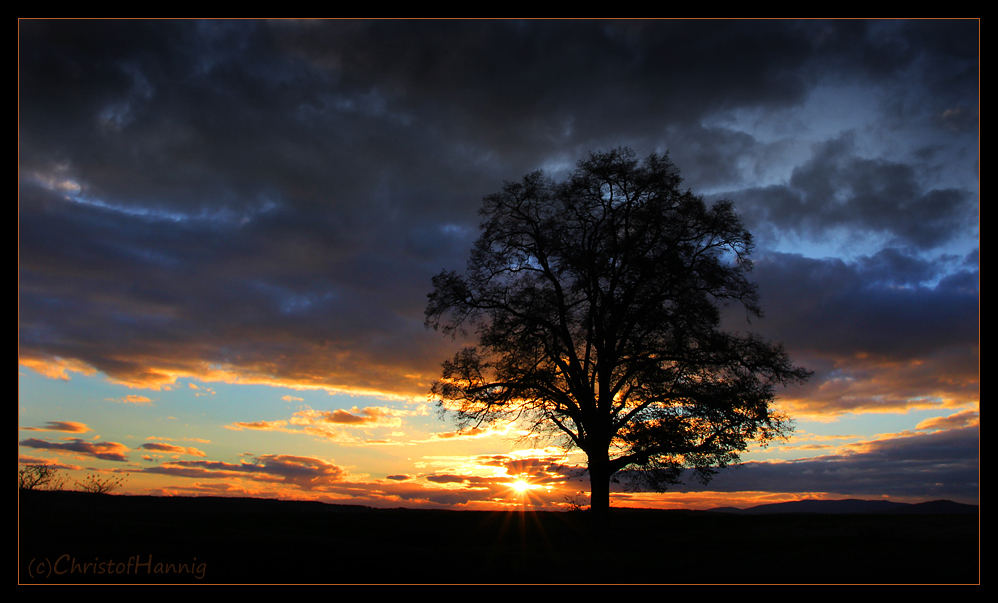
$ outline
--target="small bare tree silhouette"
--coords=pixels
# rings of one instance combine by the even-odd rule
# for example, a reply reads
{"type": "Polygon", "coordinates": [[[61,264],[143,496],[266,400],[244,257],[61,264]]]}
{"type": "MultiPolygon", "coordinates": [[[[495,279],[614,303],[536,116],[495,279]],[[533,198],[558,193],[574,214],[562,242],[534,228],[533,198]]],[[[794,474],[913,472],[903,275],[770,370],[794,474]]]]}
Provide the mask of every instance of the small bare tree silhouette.
{"type": "Polygon", "coordinates": [[[49,490],[51,491],[62,490],[66,483],[67,477],[60,474],[58,470],[53,467],[46,465],[34,464],[36,465],[28,465],[24,468],[18,471],[18,484],[19,490],[49,490]]]}
{"type": "Polygon", "coordinates": [[[563,498],[570,511],[576,512],[579,511],[583,511],[589,503],[588,497],[585,492],[580,491],[573,495],[565,495],[563,498]]]}
{"type": "Polygon", "coordinates": [[[78,490],[82,492],[98,494],[108,494],[120,488],[129,474],[126,474],[125,477],[113,476],[104,477],[98,474],[87,474],[83,481],[75,481],[78,490]]]}

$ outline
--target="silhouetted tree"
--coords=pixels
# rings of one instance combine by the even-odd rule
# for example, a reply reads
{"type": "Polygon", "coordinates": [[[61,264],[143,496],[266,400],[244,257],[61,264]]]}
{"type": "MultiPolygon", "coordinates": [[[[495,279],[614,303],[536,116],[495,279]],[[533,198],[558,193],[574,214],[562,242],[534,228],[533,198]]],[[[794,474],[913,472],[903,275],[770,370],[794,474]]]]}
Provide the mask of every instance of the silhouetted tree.
{"type": "Polygon", "coordinates": [[[78,491],[93,494],[109,494],[121,487],[129,474],[124,477],[118,476],[111,476],[103,477],[97,474],[87,474],[83,481],[75,481],[78,491]]]}
{"type": "Polygon", "coordinates": [[[790,419],[773,410],[775,385],[805,382],[810,372],[794,366],[783,349],[756,336],[730,333],[720,329],[720,306],[736,301],[752,316],[760,316],[756,286],[747,279],[753,242],[728,200],[707,206],[701,197],[680,188],[681,176],[667,155],[652,154],[640,163],[628,148],[590,154],[564,182],[554,182],[538,171],[484,199],[480,237],[473,248],[465,276],[447,270],[434,277],[426,313],[426,324],[453,336],[469,325],[477,332],[478,343],[443,363],[442,378],[431,388],[443,407],[455,411],[462,426],[479,425],[499,419],[527,420],[535,431],[559,435],[586,453],[591,484],[591,512],[604,518],[609,506],[609,482],[621,470],[659,490],[679,482],[685,469],[704,482],[740,456],[752,440],[763,443],[792,431],[790,419]]]}
{"type": "Polygon", "coordinates": [[[65,484],[67,478],[59,474],[58,469],[45,465],[28,465],[18,471],[18,484],[19,490],[62,490],[65,484]]]}

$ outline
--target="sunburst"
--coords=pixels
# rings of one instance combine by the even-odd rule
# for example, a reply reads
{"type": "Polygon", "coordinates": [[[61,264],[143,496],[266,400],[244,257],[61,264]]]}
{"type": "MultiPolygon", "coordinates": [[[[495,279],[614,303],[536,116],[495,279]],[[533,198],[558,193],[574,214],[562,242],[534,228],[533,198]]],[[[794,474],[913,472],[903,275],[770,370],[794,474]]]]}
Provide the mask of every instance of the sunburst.
{"type": "Polygon", "coordinates": [[[531,484],[525,480],[521,479],[509,485],[520,494],[525,493],[529,490],[536,487],[535,485],[531,484]]]}

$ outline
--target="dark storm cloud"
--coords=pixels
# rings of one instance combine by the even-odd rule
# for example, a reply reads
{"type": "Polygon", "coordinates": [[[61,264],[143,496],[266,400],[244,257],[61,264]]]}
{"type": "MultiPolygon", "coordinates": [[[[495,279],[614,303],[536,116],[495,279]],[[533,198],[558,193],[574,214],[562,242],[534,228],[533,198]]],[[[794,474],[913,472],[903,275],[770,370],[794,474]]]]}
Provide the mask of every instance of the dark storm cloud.
{"type": "MultiPolygon", "coordinates": [[[[422,313],[432,274],[462,267],[475,236],[480,198],[533,169],[565,170],[591,150],[628,144],[641,153],[668,148],[692,187],[748,187],[730,194],[753,227],[820,237],[835,226],[886,233],[897,245],[931,247],[953,240],[972,216],[973,197],[963,188],[925,178],[920,170],[952,160],[952,149],[932,139],[919,146],[919,162],[864,157],[862,145],[842,136],[818,144],[787,181],[766,189],[753,179],[797,148],[786,140],[766,141],[710,118],[748,111],[764,121],[801,105],[821,82],[892,87],[879,109],[900,125],[913,116],[940,130],[964,132],[976,122],[976,30],[974,22],[560,21],[21,21],[19,33],[19,357],[36,362],[78,361],[128,384],[158,386],[188,375],[423,395],[454,344],[422,329],[422,313]]],[[[785,328],[796,345],[807,318],[792,307],[785,328]]],[[[848,285],[865,296],[844,299],[854,307],[871,299],[858,272],[848,285]]],[[[931,267],[891,260],[905,278],[931,267]]],[[[826,288],[812,286],[819,309],[836,301],[826,288]]],[[[815,274],[811,268],[790,266],[792,275],[815,274]]],[[[918,302],[895,295],[918,315],[918,302]]],[[[828,343],[846,346],[844,333],[828,343]]]]}
{"type": "Polygon", "coordinates": [[[49,192],[22,188],[21,239],[21,345],[55,356],[81,359],[112,376],[127,381],[157,381],[149,366],[160,372],[192,371],[191,360],[231,363],[251,372],[303,377],[341,371],[348,382],[368,365],[395,366],[399,357],[412,356],[423,333],[421,311],[428,279],[404,273],[405,265],[368,256],[343,258],[345,251],[318,234],[288,229],[286,237],[255,235],[252,226],[228,227],[126,215],[57,198],[49,192]],[[326,356],[350,350],[358,356],[334,364],[326,356]],[[402,289],[407,295],[385,296],[387,286],[402,289]],[[301,346],[312,348],[311,355],[300,356],[301,346]],[[379,340],[385,348],[371,347],[371,339],[379,340]]]}
{"type": "Polygon", "coordinates": [[[758,283],[766,316],[758,325],[796,350],[840,356],[861,353],[896,358],[918,358],[942,349],[976,346],[978,341],[979,271],[972,258],[944,257],[931,262],[895,248],[887,248],[872,256],[864,256],[852,262],[836,259],[810,259],[797,255],[768,253],[758,259],[753,276],[758,283]]]}
{"type": "Polygon", "coordinates": [[[332,208],[353,226],[368,226],[377,209],[455,210],[453,195],[462,196],[483,177],[518,176],[552,154],[573,162],[595,145],[615,145],[695,121],[714,110],[747,106],[781,106],[800,100],[806,91],[803,66],[814,46],[808,28],[753,22],[372,22],[267,23],[263,22],[70,22],[29,22],[22,33],[21,94],[27,100],[21,123],[23,167],[48,171],[52,162],[68,162],[67,175],[85,175],[87,193],[110,202],[179,208],[244,211],[255,204],[277,203],[332,208]],[[407,198],[401,208],[390,199],[394,186],[405,187],[407,198]],[[503,164],[513,171],[495,172],[503,164]]]}
{"type": "Polygon", "coordinates": [[[701,22],[581,21],[551,22],[488,21],[478,22],[442,21],[419,24],[391,21],[363,23],[324,22],[313,27],[276,27],[277,38],[317,63],[333,66],[344,82],[360,88],[375,88],[388,97],[387,104],[402,102],[416,115],[439,119],[440,111],[448,111],[440,123],[451,135],[495,141],[495,151],[518,153],[535,141],[550,150],[561,146],[564,140],[586,140],[608,130],[620,137],[622,128],[636,136],[642,126],[662,127],[670,120],[693,119],[720,107],[793,102],[805,92],[804,82],[796,70],[808,57],[813,45],[808,32],[796,27],[774,27],[756,22],[701,22]]]}
{"type": "Polygon", "coordinates": [[[169,381],[171,372],[194,372],[191,361],[231,364],[247,372],[375,388],[385,386],[386,376],[362,377],[380,362],[390,374],[402,358],[416,358],[412,335],[421,333],[421,311],[428,280],[456,235],[426,220],[420,199],[447,198],[452,182],[421,183],[396,167],[435,173],[406,142],[422,136],[400,133],[392,121],[348,109],[309,113],[321,91],[329,92],[330,75],[274,48],[265,23],[210,23],[155,28],[143,23],[133,31],[121,23],[31,24],[22,63],[22,95],[39,101],[22,114],[22,180],[21,193],[22,305],[30,310],[22,323],[21,344],[40,356],[78,358],[123,381],[142,384],[169,381]],[[386,284],[405,289],[401,295],[385,295],[386,284]],[[329,356],[353,356],[338,364],[329,356]],[[402,200],[396,189],[411,185],[402,200]],[[66,91],[81,91],[70,101],[66,91]],[[46,25],[57,31],[34,32],[46,25]]]}

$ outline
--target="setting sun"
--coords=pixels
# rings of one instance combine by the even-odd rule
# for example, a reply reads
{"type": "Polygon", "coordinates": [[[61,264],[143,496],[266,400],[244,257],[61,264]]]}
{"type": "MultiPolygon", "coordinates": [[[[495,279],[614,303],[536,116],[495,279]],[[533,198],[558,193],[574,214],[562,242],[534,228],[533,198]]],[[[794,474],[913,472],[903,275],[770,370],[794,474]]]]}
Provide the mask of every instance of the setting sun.
{"type": "Polygon", "coordinates": [[[520,493],[526,492],[528,490],[534,487],[536,487],[529,483],[524,480],[519,480],[510,485],[511,487],[520,493]]]}

